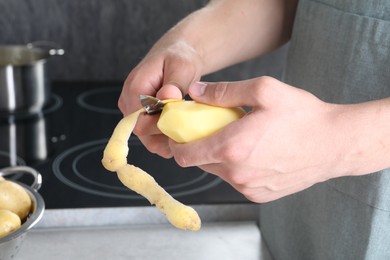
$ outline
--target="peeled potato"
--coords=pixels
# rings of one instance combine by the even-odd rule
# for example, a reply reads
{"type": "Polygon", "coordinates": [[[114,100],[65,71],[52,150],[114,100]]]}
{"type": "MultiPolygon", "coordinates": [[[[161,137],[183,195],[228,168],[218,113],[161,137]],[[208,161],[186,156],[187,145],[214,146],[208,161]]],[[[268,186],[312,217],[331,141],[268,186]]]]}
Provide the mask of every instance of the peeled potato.
{"type": "Polygon", "coordinates": [[[18,229],[21,225],[21,221],[18,215],[8,210],[2,209],[0,209],[0,238],[1,238],[13,232],[18,229]]]}
{"type": "Polygon", "coordinates": [[[175,102],[169,102],[165,104],[157,124],[160,131],[178,143],[186,143],[198,140],[208,136],[218,131],[230,123],[244,116],[246,112],[240,108],[229,108],[217,107],[199,103],[192,101],[177,101],[175,102]]]}
{"type": "Polygon", "coordinates": [[[29,213],[31,209],[32,202],[30,197],[23,187],[16,183],[11,181],[3,180],[0,183],[0,209],[6,209],[11,211],[19,216],[19,218],[23,220],[29,213]]]}

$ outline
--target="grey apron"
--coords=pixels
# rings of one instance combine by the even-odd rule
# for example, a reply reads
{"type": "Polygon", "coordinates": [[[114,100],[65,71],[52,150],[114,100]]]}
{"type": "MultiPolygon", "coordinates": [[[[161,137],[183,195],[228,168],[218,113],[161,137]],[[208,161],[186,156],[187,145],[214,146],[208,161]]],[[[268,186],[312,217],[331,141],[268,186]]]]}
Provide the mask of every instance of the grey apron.
{"type": "MultiPolygon", "coordinates": [[[[339,103],[356,103],[390,96],[390,0],[329,0],[317,1],[301,0],[297,10],[284,82],[308,90],[326,102],[339,103]]],[[[390,169],[380,172],[358,177],[343,177],[318,184],[302,192],[260,206],[260,228],[265,241],[274,259],[354,259],[390,259],[390,169]]]]}

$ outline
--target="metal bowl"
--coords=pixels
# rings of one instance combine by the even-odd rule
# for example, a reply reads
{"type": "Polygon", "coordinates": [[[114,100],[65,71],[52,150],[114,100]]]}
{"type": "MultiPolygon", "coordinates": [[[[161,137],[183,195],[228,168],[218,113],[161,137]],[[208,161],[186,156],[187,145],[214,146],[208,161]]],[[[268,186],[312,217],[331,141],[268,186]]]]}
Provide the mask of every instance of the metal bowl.
{"type": "Polygon", "coordinates": [[[30,213],[21,226],[21,227],[12,233],[0,239],[0,260],[4,260],[13,259],[18,252],[24,240],[26,235],[30,229],[36,225],[42,217],[44,212],[45,206],[44,201],[40,194],[37,191],[40,187],[42,183],[42,178],[39,172],[34,169],[30,167],[24,166],[14,166],[16,167],[11,167],[0,169],[0,176],[4,176],[14,174],[21,173],[25,174],[26,172],[34,176],[34,183],[30,186],[17,182],[20,185],[25,188],[26,191],[29,195],[32,201],[32,208],[30,213]]]}

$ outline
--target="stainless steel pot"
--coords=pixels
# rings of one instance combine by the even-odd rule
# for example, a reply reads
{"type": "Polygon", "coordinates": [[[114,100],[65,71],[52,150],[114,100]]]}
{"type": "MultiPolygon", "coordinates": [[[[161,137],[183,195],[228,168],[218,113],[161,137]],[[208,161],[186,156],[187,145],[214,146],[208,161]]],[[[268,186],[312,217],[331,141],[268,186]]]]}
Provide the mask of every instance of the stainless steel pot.
{"type": "Polygon", "coordinates": [[[16,113],[20,112],[27,113],[34,113],[40,111],[48,101],[50,94],[47,71],[47,59],[53,55],[64,55],[64,50],[58,47],[54,43],[40,42],[36,42],[25,45],[6,45],[0,46],[0,113],[16,113]]]}
{"type": "Polygon", "coordinates": [[[0,169],[0,176],[4,176],[16,174],[21,173],[26,173],[31,174],[34,178],[33,184],[30,186],[21,183],[17,183],[24,187],[27,192],[32,200],[33,204],[31,212],[25,221],[19,229],[8,235],[0,239],[0,260],[6,260],[13,259],[18,252],[23,242],[28,231],[35,225],[39,222],[43,215],[45,207],[44,200],[37,191],[40,187],[42,183],[42,178],[40,174],[34,169],[30,167],[26,166],[14,166],[16,167],[11,167],[0,169]]]}

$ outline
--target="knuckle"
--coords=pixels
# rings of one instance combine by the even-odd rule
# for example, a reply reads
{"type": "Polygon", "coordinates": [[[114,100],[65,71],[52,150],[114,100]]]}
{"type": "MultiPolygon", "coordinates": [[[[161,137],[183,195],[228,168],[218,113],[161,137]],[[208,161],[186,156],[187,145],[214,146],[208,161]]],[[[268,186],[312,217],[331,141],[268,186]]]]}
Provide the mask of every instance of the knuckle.
{"type": "Polygon", "coordinates": [[[174,155],[174,158],[176,162],[179,166],[184,168],[189,166],[188,165],[188,164],[184,156],[183,156],[179,154],[180,155],[174,155]]]}
{"type": "Polygon", "coordinates": [[[144,130],[144,128],[143,124],[141,124],[137,123],[134,128],[133,131],[134,134],[140,137],[140,135],[141,137],[144,130]]]}
{"type": "Polygon", "coordinates": [[[252,191],[250,193],[249,191],[247,192],[242,193],[248,200],[256,203],[262,203],[264,198],[263,197],[259,197],[258,194],[257,194],[252,191]]]}
{"type": "Polygon", "coordinates": [[[247,157],[248,156],[246,150],[244,149],[238,149],[238,147],[234,145],[227,145],[221,150],[220,154],[221,160],[228,163],[235,164],[244,161],[247,157]]]}
{"type": "Polygon", "coordinates": [[[270,196],[266,195],[262,196],[259,196],[255,194],[253,195],[244,195],[247,199],[253,202],[258,203],[266,203],[272,201],[272,197],[271,199],[270,196]]]}
{"type": "Polygon", "coordinates": [[[247,171],[245,174],[233,174],[228,177],[229,183],[239,192],[249,200],[256,203],[265,203],[276,199],[278,194],[284,189],[277,183],[267,180],[267,178],[259,179],[254,180],[250,173],[249,176],[247,171]]]}
{"type": "Polygon", "coordinates": [[[212,97],[211,97],[217,104],[221,103],[225,99],[227,91],[228,84],[224,82],[222,82],[217,84],[216,83],[214,90],[211,94],[212,94],[212,97]]]}
{"type": "Polygon", "coordinates": [[[274,86],[275,81],[276,80],[271,77],[267,76],[264,76],[257,78],[255,84],[254,83],[253,93],[254,91],[253,95],[258,98],[262,98],[266,95],[268,94],[268,90],[270,89],[270,86],[274,86]]]}
{"type": "Polygon", "coordinates": [[[257,203],[266,203],[272,201],[274,196],[274,193],[263,187],[255,188],[244,187],[239,190],[239,192],[242,194],[250,201],[257,203]]]}
{"type": "Polygon", "coordinates": [[[126,114],[126,103],[124,101],[123,97],[121,96],[118,101],[118,105],[117,103],[119,110],[123,113],[121,114],[126,114]]]}
{"type": "Polygon", "coordinates": [[[250,187],[251,178],[247,171],[241,169],[239,170],[233,168],[235,167],[228,167],[225,171],[224,173],[225,177],[230,184],[234,187],[241,192],[245,191],[246,189],[250,187]]]}
{"type": "Polygon", "coordinates": [[[263,76],[258,78],[257,77],[255,87],[253,88],[254,94],[256,97],[261,96],[266,88],[270,83],[270,81],[269,77],[265,76],[263,76]]]}
{"type": "Polygon", "coordinates": [[[264,84],[266,85],[272,83],[275,79],[273,77],[267,76],[262,76],[258,78],[258,80],[260,84],[264,84]]]}
{"type": "Polygon", "coordinates": [[[138,66],[134,68],[130,71],[130,72],[125,80],[123,86],[124,84],[124,88],[125,87],[131,86],[134,81],[136,81],[136,79],[140,73],[139,74],[140,68],[138,66]]]}
{"type": "Polygon", "coordinates": [[[158,154],[161,149],[160,146],[161,145],[155,142],[148,142],[145,146],[151,153],[158,154]]]}
{"type": "Polygon", "coordinates": [[[160,148],[156,153],[158,155],[166,159],[168,159],[172,158],[172,156],[170,150],[170,149],[165,146],[161,147],[160,148]]]}
{"type": "Polygon", "coordinates": [[[245,191],[247,187],[248,180],[246,176],[243,174],[239,174],[235,173],[237,174],[229,174],[230,178],[229,176],[230,181],[233,185],[238,187],[238,189],[241,193],[245,193],[245,191]]]}
{"type": "Polygon", "coordinates": [[[154,154],[156,154],[164,158],[168,158],[167,159],[171,157],[171,153],[169,147],[165,144],[160,142],[150,141],[149,142],[145,142],[144,144],[147,150],[154,154]]]}
{"type": "Polygon", "coordinates": [[[236,186],[236,190],[249,200],[256,203],[260,203],[268,201],[267,200],[266,196],[267,197],[265,192],[263,192],[262,188],[257,189],[249,187],[250,186],[244,185],[238,185],[240,186],[236,186]]]}
{"type": "Polygon", "coordinates": [[[257,79],[257,85],[259,85],[261,87],[266,87],[270,85],[275,84],[276,79],[272,77],[268,76],[262,76],[258,78],[257,79]]]}
{"type": "Polygon", "coordinates": [[[159,150],[159,145],[155,142],[151,141],[147,139],[145,140],[144,138],[140,137],[139,137],[145,147],[148,151],[152,153],[157,154],[159,150]]]}

